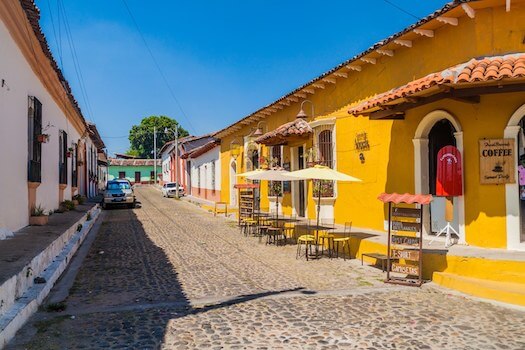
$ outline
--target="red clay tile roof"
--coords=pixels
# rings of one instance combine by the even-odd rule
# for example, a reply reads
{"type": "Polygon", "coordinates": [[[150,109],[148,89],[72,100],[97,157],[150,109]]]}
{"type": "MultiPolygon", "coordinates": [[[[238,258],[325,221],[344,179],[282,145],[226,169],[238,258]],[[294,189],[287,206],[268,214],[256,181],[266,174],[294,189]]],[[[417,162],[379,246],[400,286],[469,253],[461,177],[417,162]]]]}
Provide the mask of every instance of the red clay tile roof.
{"type": "MultiPolygon", "coordinates": [[[[154,166],[154,159],[120,159],[110,158],[109,161],[109,165],[112,166],[154,166]]],[[[163,162],[159,159],[157,159],[157,166],[161,166],[163,162]]]]}
{"type": "Polygon", "coordinates": [[[409,193],[402,194],[394,193],[390,194],[386,193],[383,193],[377,197],[379,200],[385,203],[393,203],[397,204],[402,203],[412,204],[416,203],[425,205],[429,204],[433,199],[432,195],[428,194],[428,195],[419,194],[417,195],[407,194],[409,193]]]}
{"type": "Polygon", "coordinates": [[[293,136],[301,136],[309,134],[313,131],[309,124],[303,118],[297,118],[291,122],[284,124],[280,126],[274,130],[266,133],[255,139],[255,142],[260,143],[267,145],[273,145],[282,144],[286,143],[288,137],[293,136]]]}
{"type": "Polygon", "coordinates": [[[62,72],[52,54],[45,36],[39,24],[40,12],[34,1],[35,0],[19,0],[21,6],[25,13],[34,34],[40,44],[41,49],[49,61],[52,67],[65,90],[67,98],[80,117],[87,130],[88,126],[78,103],[72,93],[72,91],[68,82],[65,78],[62,72]]]}
{"type": "Polygon", "coordinates": [[[502,56],[487,57],[479,59],[473,59],[465,63],[457,65],[437,73],[432,73],[422,78],[413,81],[407,84],[380,94],[349,109],[348,113],[356,115],[399,99],[404,98],[440,85],[453,85],[471,83],[475,83],[517,79],[525,78],[525,53],[519,53],[502,56]]]}

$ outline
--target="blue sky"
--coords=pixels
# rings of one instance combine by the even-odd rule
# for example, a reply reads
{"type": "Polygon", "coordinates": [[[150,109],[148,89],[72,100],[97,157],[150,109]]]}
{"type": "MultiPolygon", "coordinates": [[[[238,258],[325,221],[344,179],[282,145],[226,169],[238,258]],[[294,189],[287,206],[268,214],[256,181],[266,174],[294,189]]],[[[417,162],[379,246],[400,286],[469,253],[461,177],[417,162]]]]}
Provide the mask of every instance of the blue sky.
{"type": "Polygon", "coordinates": [[[418,17],[423,17],[444,5],[446,1],[430,0],[304,1],[250,0],[150,1],[126,0],[150,48],[184,111],[184,116],[170,93],[146,48],[122,0],[69,1],[65,0],[36,0],[41,12],[41,24],[54,54],[62,68],[87,119],[96,123],[110,153],[125,151],[129,146],[127,135],[131,125],[139,123],[143,116],[166,115],[176,119],[192,134],[202,134],[220,129],[254,111],[390,35],[415,22],[416,18],[393,7],[390,2],[418,17]],[[73,62],[64,24],[67,17],[89,104],[85,101],[73,62]],[[66,11],[59,11],[59,2],[66,11]]]}

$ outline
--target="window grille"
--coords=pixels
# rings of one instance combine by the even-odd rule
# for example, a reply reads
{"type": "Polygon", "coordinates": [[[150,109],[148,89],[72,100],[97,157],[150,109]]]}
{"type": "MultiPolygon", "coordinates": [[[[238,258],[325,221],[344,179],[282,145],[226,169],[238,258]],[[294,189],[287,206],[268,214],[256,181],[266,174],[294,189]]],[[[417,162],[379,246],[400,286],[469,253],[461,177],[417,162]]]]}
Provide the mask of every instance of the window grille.
{"type": "Polygon", "coordinates": [[[41,182],[41,159],[42,147],[41,143],[38,139],[38,136],[42,134],[42,105],[38,99],[33,96],[29,96],[28,99],[28,181],[33,182],[41,182]]]}

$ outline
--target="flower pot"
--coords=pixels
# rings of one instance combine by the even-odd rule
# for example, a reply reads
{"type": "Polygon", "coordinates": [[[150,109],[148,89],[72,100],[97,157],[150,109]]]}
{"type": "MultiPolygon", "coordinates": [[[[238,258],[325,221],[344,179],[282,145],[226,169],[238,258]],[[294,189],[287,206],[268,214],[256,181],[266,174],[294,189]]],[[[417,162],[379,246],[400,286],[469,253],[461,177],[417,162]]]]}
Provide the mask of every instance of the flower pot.
{"type": "Polygon", "coordinates": [[[29,224],[33,226],[40,226],[47,225],[49,217],[47,215],[43,215],[41,216],[30,216],[29,219],[29,224]]]}
{"type": "Polygon", "coordinates": [[[37,136],[37,141],[41,143],[46,143],[48,141],[49,137],[49,135],[45,134],[40,134],[38,135],[37,136]]]}
{"type": "Polygon", "coordinates": [[[67,158],[71,158],[72,154],[72,153],[68,151],[67,153],[66,151],[66,154],[67,158]]]}
{"type": "Polygon", "coordinates": [[[75,206],[78,206],[79,205],[79,201],[74,199],[72,201],[75,206]]]}

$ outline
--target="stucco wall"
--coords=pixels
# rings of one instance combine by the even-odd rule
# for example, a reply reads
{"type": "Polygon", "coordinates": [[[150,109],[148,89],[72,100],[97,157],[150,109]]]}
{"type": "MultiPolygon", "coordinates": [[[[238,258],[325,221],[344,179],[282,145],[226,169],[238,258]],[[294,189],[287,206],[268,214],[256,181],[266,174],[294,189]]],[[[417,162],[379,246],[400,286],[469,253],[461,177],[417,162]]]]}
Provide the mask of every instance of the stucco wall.
{"type": "MultiPolygon", "coordinates": [[[[154,172],[154,166],[117,166],[109,165],[109,174],[108,176],[109,180],[118,179],[119,177],[119,172],[124,171],[127,179],[132,183],[136,182],[135,181],[135,172],[140,171],[141,173],[141,182],[148,183],[152,180],[150,175],[153,170],[154,172]]],[[[157,168],[157,172],[162,169],[157,168]]]]}
{"type": "MultiPolygon", "coordinates": [[[[0,52],[0,79],[5,79],[5,85],[0,88],[0,115],[2,122],[0,129],[0,164],[2,164],[2,177],[0,181],[0,227],[6,227],[12,230],[16,230],[28,224],[28,200],[27,177],[28,145],[27,141],[28,133],[28,96],[35,96],[42,104],[42,116],[43,128],[48,124],[53,125],[44,132],[50,135],[49,142],[42,145],[42,181],[36,192],[37,197],[36,204],[41,205],[47,210],[52,210],[58,208],[59,190],[58,163],[59,153],[58,138],[59,130],[65,130],[68,135],[68,148],[71,142],[80,138],[80,132],[71,125],[62,111],[41,83],[15,44],[3,22],[0,22],[0,41],[2,45],[0,52]]],[[[68,185],[64,192],[64,199],[71,198],[71,158],[68,158],[68,185]]]]}
{"type": "Polygon", "coordinates": [[[220,199],[221,183],[221,164],[219,160],[220,158],[220,147],[216,147],[202,155],[191,160],[192,168],[191,166],[192,190],[191,195],[217,201],[220,199]],[[213,187],[212,178],[213,178],[212,171],[212,163],[215,163],[215,184],[213,187]],[[200,172],[200,186],[198,180],[199,176],[200,172]],[[199,193],[199,187],[201,190],[199,193]]]}
{"type": "MultiPolygon", "coordinates": [[[[378,55],[376,65],[361,63],[361,72],[348,71],[348,78],[338,78],[336,84],[325,83],[325,89],[316,89],[313,95],[308,94],[308,99],[314,103],[316,117],[332,115],[336,117],[336,153],[338,170],[363,179],[362,183],[338,183],[338,197],[334,203],[335,218],[337,223],[352,222],[354,227],[383,231],[386,212],[382,203],[376,199],[381,192],[415,192],[413,138],[418,124],[425,115],[435,109],[444,109],[454,115],[462,125],[464,134],[465,210],[465,227],[467,242],[472,245],[502,248],[506,247],[505,208],[505,186],[479,185],[478,139],[483,138],[501,138],[505,127],[512,113],[525,102],[525,97],[523,93],[482,96],[480,104],[471,104],[448,100],[444,100],[409,111],[405,120],[393,121],[376,121],[348,115],[344,107],[427,75],[470,60],[477,57],[499,55],[524,51],[523,39],[525,8],[523,3],[513,4],[512,11],[506,12],[502,2],[497,8],[477,9],[474,20],[466,16],[461,8],[456,9],[455,16],[460,16],[458,26],[444,25],[434,30],[434,37],[430,38],[414,35],[411,48],[397,47],[392,57],[378,55]],[[371,150],[364,152],[365,162],[361,162],[354,142],[356,133],[367,132],[371,150]]],[[[238,174],[246,170],[245,154],[243,138],[254,130],[256,123],[249,125],[238,124],[242,129],[221,139],[222,190],[221,195],[223,201],[231,202],[230,165],[233,159],[230,152],[231,144],[234,140],[241,145],[241,154],[235,160],[238,174]]],[[[264,119],[265,131],[273,130],[279,126],[294,119],[300,108],[300,100],[273,113],[264,119]]],[[[315,218],[315,203],[312,199],[312,185],[308,184],[308,217],[315,218]]],[[[269,203],[266,194],[267,186],[263,183],[261,190],[261,208],[269,208],[269,203]]],[[[291,196],[285,195],[283,199],[283,212],[291,213],[291,196]]],[[[262,145],[262,154],[268,156],[268,149],[262,145]]],[[[282,154],[290,153],[286,146],[282,154]]],[[[305,147],[312,146],[309,139],[305,147]]],[[[305,110],[310,115],[309,104],[305,110]]]]}

